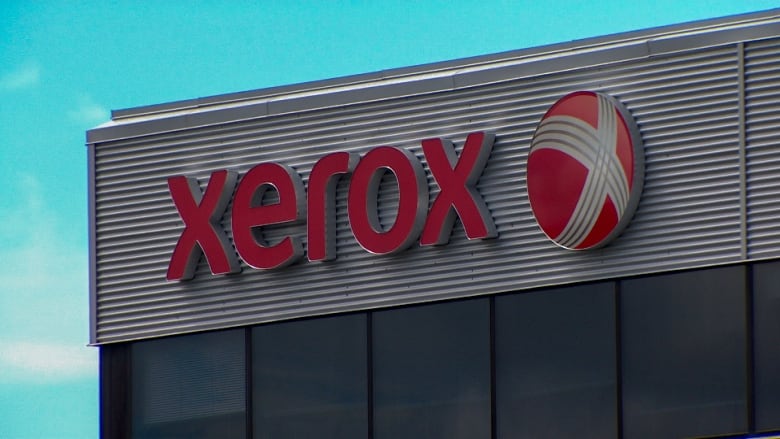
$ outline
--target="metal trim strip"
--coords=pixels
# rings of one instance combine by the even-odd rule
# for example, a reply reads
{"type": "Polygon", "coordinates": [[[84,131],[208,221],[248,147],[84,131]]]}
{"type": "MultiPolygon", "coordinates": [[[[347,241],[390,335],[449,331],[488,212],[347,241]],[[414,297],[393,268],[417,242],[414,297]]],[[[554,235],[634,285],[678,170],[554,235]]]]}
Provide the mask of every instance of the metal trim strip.
{"type": "Polygon", "coordinates": [[[89,272],[88,278],[89,298],[89,342],[92,346],[97,343],[97,314],[98,310],[97,287],[97,230],[96,213],[97,209],[96,196],[96,174],[95,145],[87,144],[88,176],[87,174],[88,184],[88,248],[89,272]]]}
{"type": "Polygon", "coordinates": [[[739,161],[738,165],[739,173],[740,197],[740,238],[741,242],[740,249],[742,259],[746,260],[748,256],[748,241],[747,230],[748,218],[747,195],[747,156],[746,133],[746,109],[745,64],[745,56],[744,43],[741,42],[737,44],[738,82],[738,125],[739,161]]]}

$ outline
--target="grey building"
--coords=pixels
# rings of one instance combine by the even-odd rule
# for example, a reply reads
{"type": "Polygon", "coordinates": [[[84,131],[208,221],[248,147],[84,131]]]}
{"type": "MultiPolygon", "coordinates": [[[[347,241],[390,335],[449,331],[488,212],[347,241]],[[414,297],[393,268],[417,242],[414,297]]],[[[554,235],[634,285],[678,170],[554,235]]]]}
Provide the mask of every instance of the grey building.
{"type": "Polygon", "coordinates": [[[758,437],[780,433],[780,46],[780,9],[403,69],[116,111],[109,122],[88,131],[91,251],[91,343],[100,348],[101,436],[107,438],[617,438],[758,437]],[[595,131],[609,118],[618,128],[606,157],[539,122],[556,115],[595,131]],[[602,225],[613,240],[583,250],[568,250],[544,224],[561,218],[540,212],[539,202],[565,213],[562,228],[578,217],[589,218],[573,248],[588,242],[602,225]],[[591,112],[555,104],[581,90],[617,105],[618,111],[591,112]],[[563,147],[549,146],[547,135],[578,150],[580,164],[594,153],[592,166],[563,168],[563,147]],[[547,173],[532,168],[533,147],[547,148],[547,173]],[[635,158],[620,150],[621,142],[637,146],[635,158]],[[596,168],[618,170],[597,175],[596,168]]]}

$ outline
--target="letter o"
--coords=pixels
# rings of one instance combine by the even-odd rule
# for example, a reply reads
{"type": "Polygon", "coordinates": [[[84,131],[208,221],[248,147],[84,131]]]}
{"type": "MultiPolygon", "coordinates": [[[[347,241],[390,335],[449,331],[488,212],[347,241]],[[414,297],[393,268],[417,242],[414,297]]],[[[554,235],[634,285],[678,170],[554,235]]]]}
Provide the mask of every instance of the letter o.
{"type": "Polygon", "coordinates": [[[409,151],[389,146],[382,146],[371,150],[362,158],[352,174],[348,196],[348,213],[351,229],[357,241],[366,251],[376,254],[391,254],[405,249],[418,239],[424,225],[428,204],[428,188],[424,170],[418,158],[409,151]],[[377,208],[377,198],[380,181],[385,171],[391,172],[396,176],[399,192],[398,210],[394,224],[388,230],[384,230],[379,222],[377,208]]]}

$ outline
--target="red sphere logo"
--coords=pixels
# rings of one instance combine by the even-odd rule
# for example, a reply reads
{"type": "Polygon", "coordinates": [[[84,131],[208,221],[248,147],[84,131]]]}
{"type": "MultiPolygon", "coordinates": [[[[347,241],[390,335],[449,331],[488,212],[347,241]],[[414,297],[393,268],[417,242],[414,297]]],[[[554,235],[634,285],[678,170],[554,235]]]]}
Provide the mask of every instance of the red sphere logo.
{"type": "Polygon", "coordinates": [[[586,91],[579,91],[567,95],[556,102],[543,117],[533,137],[527,164],[527,184],[531,208],[540,227],[549,238],[561,247],[579,250],[602,247],[618,236],[630,221],[637,206],[642,189],[644,170],[643,148],[638,130],[629,112],[616,100],[605,94],[586,91]]]}

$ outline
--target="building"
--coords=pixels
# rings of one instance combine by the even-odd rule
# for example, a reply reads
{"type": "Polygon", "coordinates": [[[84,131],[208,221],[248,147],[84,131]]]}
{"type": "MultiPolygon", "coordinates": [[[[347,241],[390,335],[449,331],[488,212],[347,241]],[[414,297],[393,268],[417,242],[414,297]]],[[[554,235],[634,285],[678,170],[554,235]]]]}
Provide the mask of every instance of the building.
{"type": "Polygon", "coordinates": [[[109,122],[89,131],[91,259],[91,342],[100,348],[101,434],[107,438],[599,438],[756,437],[780,433],[780,112],[780,9],[417,67],[117,111],[109,122]],[[593,130],[609,117],[619,133],[607,154],[571,143],[584,156],[599,155],[589,167],[548,166],[557,176],[529,170],[531,145],[543,137],[540,122],[556,102],[583,89],[616,105],[616,111],[590,112],[593,130]],[[542,228],[547,220],[528,195],[535,190],[566,215],[565,226],[580,217],[591,220],[573,241],[542,228]],[[595,239],[590,231],[612,214],[620,224],[595,239]],[[602,185],[586,197],[570,188],[592,186],[568,175],[597,179],[602,185]],[[620,141],[637,147],[634,162],[620,154],[620,141]],[[582,216],[572,202],[591,206],[582,216]]]}

